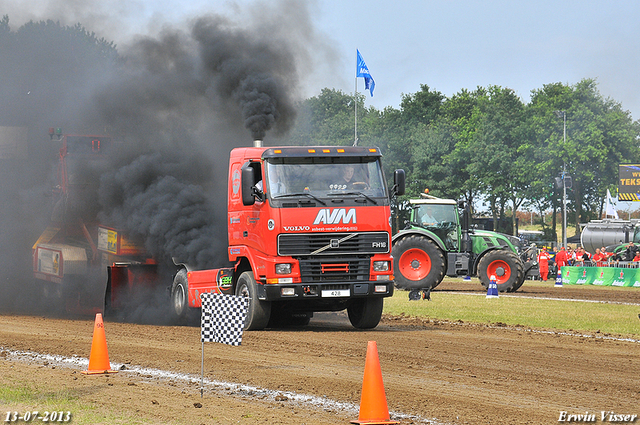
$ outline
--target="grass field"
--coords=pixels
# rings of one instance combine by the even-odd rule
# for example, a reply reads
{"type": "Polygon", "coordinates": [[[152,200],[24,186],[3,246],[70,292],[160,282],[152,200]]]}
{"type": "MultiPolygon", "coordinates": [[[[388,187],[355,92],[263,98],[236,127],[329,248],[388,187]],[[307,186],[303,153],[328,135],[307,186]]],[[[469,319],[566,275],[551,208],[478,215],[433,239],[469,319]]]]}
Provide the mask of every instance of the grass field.
{"type": "Polygon", "coordinates": [[[6,423],[40,423],[44,422],[59,423],[70,423],[78,425],[116,424],[121,425],[139,425],[151,423],[145,420],[135,419],[126,415],[108,412],[92,403],[78,401],[79,396],[68,390],[49,392],[45,392],[33,388],[28,384],[23,385],[3,383],[0,387],[0,404],[2,408],[0,420],[6,423]],[[38,406],[37,412],[32,406],[38,406]]]}
{"type": "MultiPolygon", "coordinates": [[[[393,297],[385,300],[384,312],[388,314],[418,316],[434,319],[469,322],[486,324],[497,323],[535,328],[618,334],[634,337],[640,336],[640,321],[638,317],[640,310],[639,305],[630,305],[569,300],[558,300],[515,297],[502,295],[498,298],[488,298],[483,294],[461,294],[442,292],[433,292],[430,300],[410,301],[406,291],[396,291],[393,297]]],[[[592,290],[612,290],[612,288],[597,287],[592,290]]],[[[624,288],[630,290],[637,290],[637,288],[624,288]]]]}

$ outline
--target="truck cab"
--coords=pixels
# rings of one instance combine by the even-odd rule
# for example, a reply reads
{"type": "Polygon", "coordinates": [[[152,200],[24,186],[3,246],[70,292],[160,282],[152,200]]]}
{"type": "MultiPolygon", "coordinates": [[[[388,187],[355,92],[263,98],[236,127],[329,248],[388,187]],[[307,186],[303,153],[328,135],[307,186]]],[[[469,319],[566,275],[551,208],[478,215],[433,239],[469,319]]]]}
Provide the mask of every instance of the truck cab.
{"type": "MultiPolygon", "coordinates": [[[[326,147],[256,147],[238,148],[231,151],[228,180],[228,259],[235,266],[225,275],[232,277],[226,291],[251,298],[245,329],[259,329],[278,323],[306,323],[314,312],[347,310],[350,322],[355,328],[374,328],[381,318],[384,298],[393,295],[394,281],[391,251],[391,231],[389,191],[383,173],[379,148],[330,146],[326,147]]],[[[404,191],[404,173],[399,169],[394,176],[394,192],[404,191]]],[[[211,290],[225,292],[214,283],[208,287],[205,283],[199,287],[198,292],[211,290]]],[[[189,293],[190,307],[197,307],[196,293],[189,293]]]]}

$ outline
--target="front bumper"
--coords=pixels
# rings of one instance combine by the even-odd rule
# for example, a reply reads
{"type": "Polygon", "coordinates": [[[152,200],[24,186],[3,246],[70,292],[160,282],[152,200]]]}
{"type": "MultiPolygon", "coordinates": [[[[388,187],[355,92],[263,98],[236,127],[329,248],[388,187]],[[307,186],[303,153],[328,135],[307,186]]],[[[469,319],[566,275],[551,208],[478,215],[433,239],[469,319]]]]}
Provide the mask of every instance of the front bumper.
{"type": "Polygon", "coordinates": [[[331,303],[332,301],[339,302],[343,302],[352,298],[377,297],[389,297],[393,295],[394,289],[394,281],[371,281],[369,282],[359,282],[355,283],[349,282],[314,283],[308,284],[304,283],[294,284],[258,284],[258,298],[267,301],[317,301],[331,303]]]}

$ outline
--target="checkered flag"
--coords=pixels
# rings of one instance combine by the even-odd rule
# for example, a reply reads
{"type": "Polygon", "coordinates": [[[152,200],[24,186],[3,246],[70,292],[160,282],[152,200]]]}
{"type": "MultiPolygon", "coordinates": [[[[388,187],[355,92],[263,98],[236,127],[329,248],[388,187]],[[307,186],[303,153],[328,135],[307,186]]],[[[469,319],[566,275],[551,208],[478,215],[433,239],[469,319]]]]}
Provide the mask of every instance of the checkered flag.
{"type": "Polygon", "coordinates": [[[248,303],[248,298],[244,297],[229,295],[225,295],[214,293],[201,293],[202,310],[201,323],[201,342],[217,342],[229,345],[237,346],[241,345],[244,324],[247,313],[248,303]]]}

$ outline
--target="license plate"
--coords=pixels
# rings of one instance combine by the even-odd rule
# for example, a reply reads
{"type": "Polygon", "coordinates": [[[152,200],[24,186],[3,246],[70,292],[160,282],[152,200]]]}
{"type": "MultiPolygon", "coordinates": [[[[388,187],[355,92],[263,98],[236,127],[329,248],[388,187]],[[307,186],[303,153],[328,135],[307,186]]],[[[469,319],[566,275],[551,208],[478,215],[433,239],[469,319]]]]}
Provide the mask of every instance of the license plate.
{"type": "Polygon", "coordinates": [[[322,290],[322,297],[349,297],[350,295],[350,290],[348,289],[341,289],[339,290],[322,290]]]}

